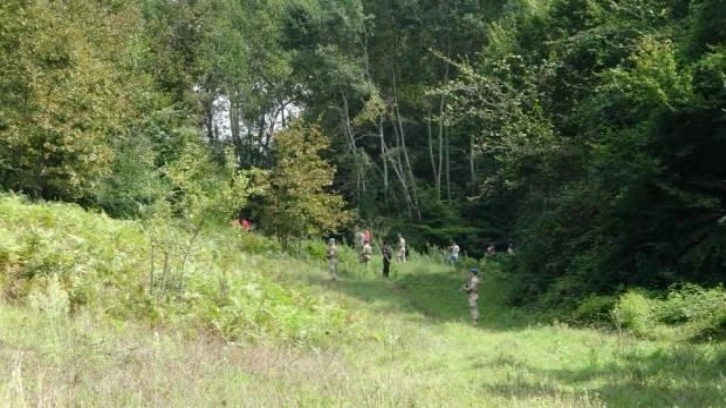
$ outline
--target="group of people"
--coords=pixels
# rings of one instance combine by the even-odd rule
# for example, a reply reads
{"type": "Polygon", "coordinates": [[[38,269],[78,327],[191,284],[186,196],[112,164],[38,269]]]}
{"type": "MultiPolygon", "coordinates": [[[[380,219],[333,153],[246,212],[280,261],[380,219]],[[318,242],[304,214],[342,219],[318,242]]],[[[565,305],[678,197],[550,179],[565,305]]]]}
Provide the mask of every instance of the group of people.
{"type": "MultiPolygon", "coordinates": [[[[473,267],[469,269],[469,279],[460,289],[467,294],[471,318],[474,325],[478,324],[479,315],[478,304],[478,293],[480,281],[478,268],[473,267]]],[[[360,230],[356,226],[354,243],[360,258],[360,262],[367,265],[373,257],[372,234],[370,230],[360,230]]],[[[331,280],[337,280],[338,252],[335,238],[329,238],[326,254],[331,280]]],[[[384,238],[381,252],[383,263],[382,277],[388,278],[390,273],[390,266],[394,257],[393,247],[384,238]]],[[[402,263],[406,263],[406,241],[400,232],[397,236],[396,260],[402,263]]],[[[453,240],[447,250],[449,263],[454,265],[458,262],[460,254],[460,248],[453,240]]],[[[487,248],[487,255],[493,255],[495,250],[493,245],[487,248]]],[[[509,253],[513,253],[513,246],[511,242],[507,249],[509,253]]]]}
{"type": "MultiPolygon", "coordinates": [[[[373,238],[372,232],[369,229],[361,230],[356,226],[354,233],[354,241],[356,250],[359,255],[359,261],[365,265],[369,264],[373,256],[374,251],[371,243],[373,238]]],[[[337,271],[338,261],[337,246],[335,238],[330,238],[328,242],[328,247],[326,253],[326,258],[328,262],[329,270],[332,280],[337,280],[337,271]]],[[[383,264],[382,276],[386,278],[390,276],[390,266],[394,256],[393,249],[388,241],[384,239],[381,249],[383,264]]],[[[406,241],[400,232],[397,236],[397,246],[395,254],[397,261],[402,263],[406,263],[406,241]]]]}
{"type": "MultiPolygon", "coordinates": [[[[470,311],[473,324],[477,324],[479,316],[478,305],[479,271],[475,266],[469,270],[470,275],[466,284],[462,286],[461,290],[467,293],[470,311]]],[[[373,239],[372,232],[368,229],[362,230],[356,226],[354,233],[354,241],[356,250],[359,255],[359,261],[367,266],[370,262],[374,253],[372,245],[373,239]]],[[[338,252],[335,238],[329,238],[326,254],[331,280],[337,280],[338,252]]],[[[384,238],[381,250],[383,265],[382,275],[385,279],[389,277],[391,264],[394,258],[394,251],[390,243],[384,238]]],[[[407,252],[406,239],[398,232],[395,255],[395,259],[401,263],[406,263],[407,252]]],[[[460,247],[453,240],[447,248],[447,261],[452,265],[456,265],[460,256],[460,247]]],[[[241,227],[244,231],[249,231],[254,228],[251,221],[247,218],[240,215],[232,221],[233,225],[241,227]]],[[[486,250],[486,256],[495,255],[497,247],[491,243],[486,250]]],[[[509,254],[513,254],[513,242],[509,241],[506,248],[509,254]]]]}
{"type": "Polygon", "coordinates": [[[496,243],[491,243],[487,246],[486,251],[486,256],[491,256],[496,255],[498,249],[506,249],[507,255],[514,255],[514,243],[511,241],[505,241],[507,242],[496,243]]]}

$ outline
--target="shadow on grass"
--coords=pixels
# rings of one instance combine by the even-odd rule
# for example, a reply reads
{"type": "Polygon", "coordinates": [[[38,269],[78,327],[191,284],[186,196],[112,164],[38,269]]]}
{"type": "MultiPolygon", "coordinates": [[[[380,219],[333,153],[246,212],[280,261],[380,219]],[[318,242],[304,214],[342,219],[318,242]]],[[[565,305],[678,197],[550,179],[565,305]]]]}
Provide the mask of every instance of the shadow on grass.
{"type": "MultiPolygon", "coordinates": [[[[385,313],[417,313],[425,319],[435,323],[452,322],[467,323],[470,318],[467,297],[460,289],[466,278],[466,273],[458,271],[442,272],[410,272],[387,280],[380,277],[374,279],[372,269],[369,277],[345,279],[333,282],[327,279],[316,276],[308,276],[308,282],[371,303],[373,308],[385,313]]],[[[504,295],[502,284],[497,278],[484,278],[481,283],[479,298],[480,322],[478,327],[494,330],[511,330],[527,326],[526,320],[504,305],[504,295]]]]}
{"type": "Polygon", "coordinates": [[[515,374],[498,384],[486,384],[482,386],[485,392],[507,398],[525,399],[552,398],[561,399],[564,395],[577,406],[600,406],[590,403],[600,401],[609,407],[661,407],[670,406],[693,407],[707,407],[726,406],[726,387],[723,380],[726,375],[726,343],[714,348],[701,348],[691,349],[680,347],[667,351],[662,350],[647,356],[626,355],[619,361],[600,365],[593,363],[584,369],[565,369],[551,370],[528,367],[515,362],[509,367],[516,367],[515,374]],[[527,381],[527,378],[537,378],[537,382],[527,381]]]}

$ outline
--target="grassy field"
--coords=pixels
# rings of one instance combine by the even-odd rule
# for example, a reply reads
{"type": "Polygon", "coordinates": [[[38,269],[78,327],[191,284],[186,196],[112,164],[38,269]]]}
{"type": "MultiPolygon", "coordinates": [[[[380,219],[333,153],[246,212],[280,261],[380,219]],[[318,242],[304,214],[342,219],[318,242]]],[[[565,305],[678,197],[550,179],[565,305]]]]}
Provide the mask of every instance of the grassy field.
{"type": "MultiPolygon", "coordinates": [[[[59,244],[69,229],[87,228],[90,235],[110,230],[138,244],[127,243],[124,262],[141,268],[145,245],[136,226],[105,220],[94,227],[100,217],[62,206],[37,207],[5,200],[0,209],[13,209],[13,217],[0,213],[0,226],[8,232],[0,243],[0,261],[4,299],[0,304],[0,405],[11,407],[86,406],[255,406],[566,407],[726,407],[726,345],[718,342],[695,344],[638,340],[625,333],[609,333],[538,321],[533,317],[505,307],[502,301],[508,288],[507,277],[493,265],[483,265],[484,277],[480,296],[481,322],[477,328],[469,324],[466,297],[458,291],[467,274],[427,257],[415,257],[405,265],[395,265],[395,277],[387,282],[379,278],[377,263],[367,269],[352,263],[354,255],[344,252],[343,281],[331,282],[313,247],[294,258],[243,238],[250,252],[231,259],[204,255],[221,245],[216,237],[204,238],[189,261],[187,290],[195,296],[152,296],[155,307],[143,306],[123,314],[117,309],[143,303],[143,290],[129,298],[122,289],[148,282],[148,268],[123,280],[107,280],[99,287],[63,277],[44,279],[45,285],[21,290],[9,279],[34,263],[22,260],[27,230],[64,232],[49,238],[59,244]],[[98,295],[73,308],[77,287],[98,295]],[[254,297],[247,281],[271,294],[254,297]],[[218,283],[218,292],[204,292],[206,280],[218,283]],[[61,223],[48,221],[61,216],[74,222],[61,223]],[[142,300],[110,301],[110,296],[142,300]],[[230,309],[231,299],[240,299],[241,305],[230,309]]],[[[34,245],[55,255],[46,241],[34,245]]],[[[66,251],[83,251],[65,243],[66,251]]],[[[89,271],[84,279],[97,279],[89,271]]]]}

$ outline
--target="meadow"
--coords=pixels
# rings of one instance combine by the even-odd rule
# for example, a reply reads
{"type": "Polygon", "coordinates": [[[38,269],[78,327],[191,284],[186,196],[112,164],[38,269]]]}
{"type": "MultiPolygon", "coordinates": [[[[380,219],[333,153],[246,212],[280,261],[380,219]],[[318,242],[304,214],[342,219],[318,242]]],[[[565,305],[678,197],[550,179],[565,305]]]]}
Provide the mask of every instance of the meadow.
{"type": "Polygon", "coordinates": [[[505,304],[509,276],[495,263],[482,264],[483,280],[480,295],[481,322],[477,327],[469,323],[466,297],[458,289],[466,279],[467,259],[457,269],[442,262],[441,256],[413,254],[409,263],[395,264],[392,279],[381,279],[379,259],[367,267],[357,264],[352,250],[342,250],[342,281],[330,281],[322,258],[323,242],[303,242],[285,250],[274,241],[225,226],[210,227],[196,241],[170,226],[115,220],[65,204],[31,204],[18,197],[5,196],[0,198],[0,405],[9,407],[98,406],[256,406],[565,407],[726,407],[726,344],[719,340],[687,342],[665,338],[645,339],[625,330],[569,326],[505,304]]]}

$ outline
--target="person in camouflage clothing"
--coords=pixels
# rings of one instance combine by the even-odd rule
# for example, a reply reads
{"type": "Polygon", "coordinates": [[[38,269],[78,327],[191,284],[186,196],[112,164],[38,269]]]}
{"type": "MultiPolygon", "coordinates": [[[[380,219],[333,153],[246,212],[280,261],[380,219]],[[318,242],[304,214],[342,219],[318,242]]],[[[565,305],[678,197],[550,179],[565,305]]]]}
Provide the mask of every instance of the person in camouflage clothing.
{"type": "Polygon", "coordinates": [[[337,251],[336,242],[334,238],[330,238],[328,242],[328,247],[326,253],[326,257],[328,262],[329,270],[331,276],[331,280],[337,280],[337,251]]]}
{"type": "Polygon", "coordinates": [[[480,281],[479,278],[479,270],[475,267],[473,267],[469,270],[470,274],[469,281],[462,287],[462,291],[468,294],[468,300],[472,321],[475,326],[478,322],[479,315],[478,304],[478,289],[480,281]]]}

